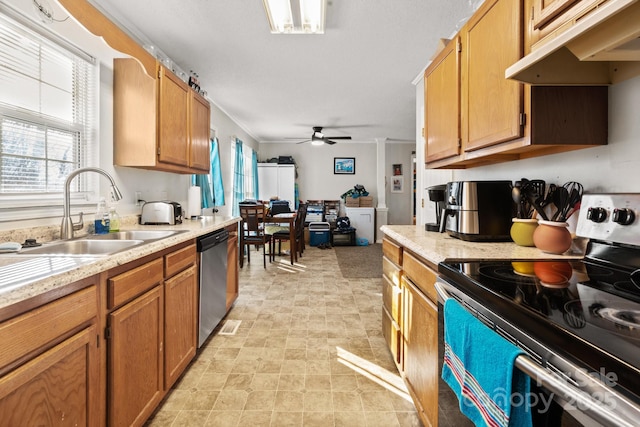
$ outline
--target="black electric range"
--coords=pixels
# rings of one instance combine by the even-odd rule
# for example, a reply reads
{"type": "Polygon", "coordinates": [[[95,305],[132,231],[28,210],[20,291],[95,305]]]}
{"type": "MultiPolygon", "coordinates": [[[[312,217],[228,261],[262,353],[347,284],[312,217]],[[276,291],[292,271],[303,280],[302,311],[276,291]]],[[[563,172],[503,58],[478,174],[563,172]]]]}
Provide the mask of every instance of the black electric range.
{"type": "MultiPolygon", "coordinates": [[[[580,236],[590,239],[585,260],[512,261],[505,260],[456,263],[441,263],[438,269],[445,280],[481,306],[477,309],[478,317],[499,319],[516,328],[517,332],[507,331],[508,336],[535,357],[542,366],[557,356],[568,361],[591,378],[595,378],[640,408],[640,217],[640,195],[616,194],[584,195],[576,232],[580,236]],[[619,223],[619,209],[625,209],[624,224],[619,223]]],[[[564,372],[568,379],[580,383],[571,372],[564,372]]]]}

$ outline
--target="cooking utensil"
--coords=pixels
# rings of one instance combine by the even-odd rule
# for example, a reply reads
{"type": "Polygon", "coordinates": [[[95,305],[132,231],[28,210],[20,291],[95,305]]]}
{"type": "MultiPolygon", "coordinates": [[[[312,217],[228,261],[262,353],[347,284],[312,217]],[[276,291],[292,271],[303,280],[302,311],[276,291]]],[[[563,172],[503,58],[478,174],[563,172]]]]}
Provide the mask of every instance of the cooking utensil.
{"type": "Polygon", "coordinates": [[[553,203],[553,196],[557,187],[556,186],[555,184],[551,183],[548,187],[542,206],[545,207],[553,203]]]}
{"type": "Polygon", "coordinates": [[[544,194],[544,190],[546,185],[543,180],[527,180],[524,178],[520,181],[523,183],[521,191],[531,207],[535,210],[542,219],[549,220],[541,205],[543,198],[540,194],[544,194]]]}
{"type": "Polygon", "coordinates": [[[568,202],[569,196],[568,190],[564,186],[556,188],[553,198],[553,203],[556,208],[556,212],[551,216],[551,221],[555,221],[559,220],[559,218],[563,210],[566,206],[568,202]]]}
{"type": "Polygon", "coordinates": [[[580,183],[571,181],[563,184],[563,188],[565,188],[567,192],[567,198],[563,207],[560,214],[559,221],[564,222],[569,217],[570,213],[581,200],[583,193],[583,187],[580,183]]]}
{"type": "Polygon", "coordinates": [[[517,218],[522,218],[523,211],[522,202],[522,195],[519,187],[515,185],[512,188],[512,198],[517,208],[517,218]]]}

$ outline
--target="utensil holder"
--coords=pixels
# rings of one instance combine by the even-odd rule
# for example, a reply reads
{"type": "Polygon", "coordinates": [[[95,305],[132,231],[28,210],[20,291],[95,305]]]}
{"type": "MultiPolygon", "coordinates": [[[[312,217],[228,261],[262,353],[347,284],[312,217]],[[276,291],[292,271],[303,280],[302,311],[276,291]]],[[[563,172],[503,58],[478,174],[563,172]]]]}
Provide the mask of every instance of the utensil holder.
{"type": "Polygon", "coordinates": [[[510,235],[512,239],[517,245],[530,247],[534,246],[533,235],[538,226],[538,219],[533,219],[513,218],[512,221],[513,222],[510,231],[510,235]]]}
{"type": "Polygon", "coordinates": [[[559,222],[539,220],[538,222],[538,226],[533,234],[533,240],[535,247],[544,252],[555,254],[561,254],[565,252],[571,247],[572,241],[572,236],[568,229],[568,224],[565,222],[559,222]]]}

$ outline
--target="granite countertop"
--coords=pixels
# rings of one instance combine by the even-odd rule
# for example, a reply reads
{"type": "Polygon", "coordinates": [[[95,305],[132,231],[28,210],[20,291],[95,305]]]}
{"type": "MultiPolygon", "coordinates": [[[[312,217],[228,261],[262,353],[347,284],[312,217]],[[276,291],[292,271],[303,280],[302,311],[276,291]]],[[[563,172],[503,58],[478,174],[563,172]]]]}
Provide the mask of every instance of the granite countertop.
{"type": "Polygon", "coordinates": [[[545,253],[534,247],[525,247],[519,246],[512,242],[471,242],[452,237],[445,233],[431,232],[425,231],[424,226],[404,225],[385,225],[380,228],[385,234],[409,250],[435,265],[444,261],[454,262],[459,261],[476,261],[502,259],[511,260],[575,259],[583,259],[585,250],[586,240],[579,238],[575,239],[571,248],[563,255],[545,253]]]}
{"type": "Polygon", "coordinates": [[[0,289],[0,309],[69,284],[87,277],[91,276],[181,243],[226,227],[240,221],[240,217],[206,216],[196,220],[184,220],[182,224],[172,225],[135,225],[123,227],[121,231],[134,230],[174,230],[182,232],[163,239],[153,241],[119,252],[107,256],[95,257],[35,256],[31,255],[13,254],[0,255],[0,277],[3,273],[3,269],[15,268],[20,263],[24,263],[25,268],[43,270],[45,277],[19,286],[7,286],[0,289]],[[17,257],[23,257],[19,263],[15,262],[17,257]]]}

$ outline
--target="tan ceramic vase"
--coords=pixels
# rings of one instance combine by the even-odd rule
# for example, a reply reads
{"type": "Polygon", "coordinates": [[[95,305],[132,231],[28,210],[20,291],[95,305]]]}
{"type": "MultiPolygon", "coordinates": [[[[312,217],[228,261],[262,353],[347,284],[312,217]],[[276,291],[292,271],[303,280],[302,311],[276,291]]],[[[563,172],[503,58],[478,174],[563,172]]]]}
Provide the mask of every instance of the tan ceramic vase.
{"type": "Polygon", "coordinates": [[[572,238],[566,222],[557,222],[540,220],[538,222],[538,226],[533,234],[533,240],[535,247],[544,252],[555,254],[561,254],[567,251],[571,246],[572,242],[572,238]]]}

